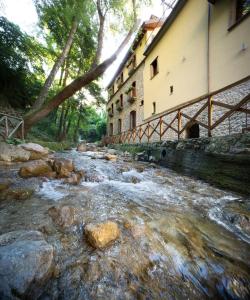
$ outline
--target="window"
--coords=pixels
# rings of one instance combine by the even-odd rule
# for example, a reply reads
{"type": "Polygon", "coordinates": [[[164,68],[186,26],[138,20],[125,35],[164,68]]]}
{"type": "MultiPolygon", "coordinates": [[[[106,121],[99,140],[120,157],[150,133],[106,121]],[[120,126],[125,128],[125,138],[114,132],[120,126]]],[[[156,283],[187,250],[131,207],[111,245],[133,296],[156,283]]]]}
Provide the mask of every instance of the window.
{"type": "Polygon", "coordinates": [[[130,129],[134,129],[136,126],[136,111],[131,111],[130,114],[130,129]]]}
{"type": "Polygon", "coordinates": [[[158,74],[159,70],[158,65],[158,56],[151,64],[150,66],[151,70],[151,79],[158,74]]]}
{"type": "Polygon", "coordinates": [[[250,12],[250,0],[237,0],[236,3],[236,22],[240,20],[243,17],[250,12]]]}
{"type": "Polygon", "coordinates": [[[153,102],[153,110],[152,114],[155,114],[156,112],[156,102],[153,102]]]}
{"type": "Polygon", "coordinates": [[[113,115],[114,111],[114,106],[112,102],[111,108],[111,112],[113,115]]]}
{"type": "Polygon", "coordinates": [[[170,86],[170,94],[173,94],[173,90],[174,90],[173,86],[170,86]]]}
{"type": "Polygon", "coordinates": [[[120,119],[118,119],[118,133],[120,134],[122,131],[122,120],[120,119]]]}
{"type": "Polygon", "coordinates": [[[124,80],[123,73],[122,71],[120,78],[122,78],[120,80],[122,84],[124,80]]]}
{"type": "Polygon", "coordinates": [[[140,105],[141,106],[145,105],[144,104],[144,100],[141,100],[140,105]]]}
{"type": "Polygon", "coordinates": [[[136,82],[135,80],[132,84],[132,97],[136,97],[136,82]]]}
{"type": "Polygon", "coordinates": [[[109,133],[111,137],[113,134],[113,123],[110,123],[109,129],[109,133]]]}

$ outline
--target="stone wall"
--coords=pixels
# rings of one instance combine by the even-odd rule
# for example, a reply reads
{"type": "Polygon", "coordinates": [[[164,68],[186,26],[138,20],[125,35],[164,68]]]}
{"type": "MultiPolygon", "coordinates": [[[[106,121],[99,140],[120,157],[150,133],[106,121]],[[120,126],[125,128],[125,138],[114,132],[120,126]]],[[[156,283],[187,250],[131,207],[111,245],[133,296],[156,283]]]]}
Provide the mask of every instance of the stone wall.
{"type": "Polygon", "coordinates": [[[204,138],[169,141],[160,143],[138,144],[111,145],[109,146],[124,151],[128,151],[135,154],[138,160],[151,161],[170,168],[184,174],[195,176],[223,188],[229,189],[241,193],[250,195],[250,132],[243,134],[237,134],[221,137],[204,138]]]}
{"type": "Polygon", "coordinates": [[[113,122],[114,135],[118,134],[118,120],[121,119],[122,121],[122,131],[126,131],[130,129],[130,111],[136,111],[136,125],[142,124],[144,118],[143,109],[143,105],[140,105],[144,98],[143,89],[143,72],[144,64],[141,64],[124,84],[120,89],[111,99],[108,104],[107,108],[110,108],[113,102],[114,108],[114,115],[112,118],[108,117],[108,125],[113,122]],[[136,93],[137,97],[135,102],[131,104],[127,101],[127,96],[126,92],[135,80],[136,84],[136,93]],[[120,112],[116,110],[116,103],[117,99],[119,99],[121,94],[123,94],[123,110],[120,112]]]}

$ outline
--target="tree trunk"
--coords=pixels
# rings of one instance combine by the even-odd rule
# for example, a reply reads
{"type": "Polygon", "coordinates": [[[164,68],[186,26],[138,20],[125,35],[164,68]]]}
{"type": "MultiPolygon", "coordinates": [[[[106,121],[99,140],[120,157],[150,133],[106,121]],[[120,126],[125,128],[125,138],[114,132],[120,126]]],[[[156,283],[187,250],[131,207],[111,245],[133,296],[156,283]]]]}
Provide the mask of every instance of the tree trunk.
{"type": "Polygon", "coordinates": [[[26,134],[32,126],[45,117],[54,109],[77,92],[87,85],[101,76],[111,64],[115,61],[117,57],[124,48],[130,39],[135,30],[139,23],[136,23],[135,25],[129,32],[114,54],[112,56],[96,66],[93,66],[88,72],[72,81],[69,85],[65,87],[56,95],[49,101],[42,106],[41,108],[34,111],[32,110],[26,114],[27,115],[24,117],[25,131],[26,134]]]}
{"type": "Polygon", "coordinates": [[[36,110],[41,108],[45,101],[48,94],[49,88],[50,88],[59,69],[61,67],[65,60],[68,54],[72,44],[74,35],[77,29],[77,23],[75,19],[74,18],[72,25],[67,41],[63,50],[61,54],[57,60],[56,61],[49,75],[46,80],[44,85],[37,99],[32,107],[32,110],[36,110]]]}

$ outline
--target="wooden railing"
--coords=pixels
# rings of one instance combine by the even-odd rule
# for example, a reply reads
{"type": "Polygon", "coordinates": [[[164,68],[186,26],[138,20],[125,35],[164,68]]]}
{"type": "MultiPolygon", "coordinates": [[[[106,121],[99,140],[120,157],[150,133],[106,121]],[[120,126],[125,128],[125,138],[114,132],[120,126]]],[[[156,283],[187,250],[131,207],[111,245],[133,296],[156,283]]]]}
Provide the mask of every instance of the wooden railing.
{"type": "Polygon", "coordinates": [[[3,113],[0,112],[0,137],[1,137],[5,140],[12,137],[16,134],[19,129],[20,131],[22,140],[23,138],[24,140],[24,120],[21,118],[3,113]]]}
{"type": "Polygon", "coordinates": [[[199,130],[206,134],[208,136],[212,136],[212,132],[220,125],[228,119],[229,132],[230,134],[230,120],[237,113],[245,114],[243,131],[249,131],[248,117],[250,116],[250,109],[248,109],[247,105],[250,100],[250,93],[240,101],[235,105],[224,103],[221,101],[214,100],[210,97],[203,98],[194,102],[184,105],[175,110],[167,112],[148,121],[130,130],[121,133],[117,135],[110,136],[106,138],[108,144],[123,143],[132,143],[155,142],[170,139],[177,139],[184,138],[185,132],[190,126],[190,125],[195,123],[199,125],[199,130]],[[216,114],[216,109],[218,110],[216,114]]]}

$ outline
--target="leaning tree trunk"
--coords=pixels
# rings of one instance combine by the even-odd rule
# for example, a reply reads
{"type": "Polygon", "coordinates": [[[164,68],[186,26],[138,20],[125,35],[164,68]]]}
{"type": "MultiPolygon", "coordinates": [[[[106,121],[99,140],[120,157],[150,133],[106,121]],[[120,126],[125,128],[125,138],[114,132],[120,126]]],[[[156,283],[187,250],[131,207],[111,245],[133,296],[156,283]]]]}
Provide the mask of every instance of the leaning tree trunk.
{"type": "Polygon", "coordinates": [[[30,110],[24,118],[24,123],[25,135],[29,131],[32,126],[48,115],[48,114],[62,103],[84,87],[91,83],[92,81],[97,80],[116,59],[117,57],[127,44],[138,25],[137,21],[135,26],[131,29],[123,41],[115,52],[112,56],[101,63],[96,65],[94,63],[88,72],[72,81],[69,85],[65,87],[56,95],[52,99],[46,103],[40,108],[36,110],[30,110]]]}
{"type": "Polygon", "coordinates": [[[67,41],[61,54],[57,60],[56,61],[49,75],[46,80],[44,85],[37,99],[32,107],[32,110],[36,110],[41,108],[42,104],[43,105],[48,94],[49,88],[50,88],[59,69],[61,67],[65,60],[70,50],[72,44],[74,35],[77,29],[77,23],[75,19],[74,18],[70,32],[68,36],[67,41]]]}

